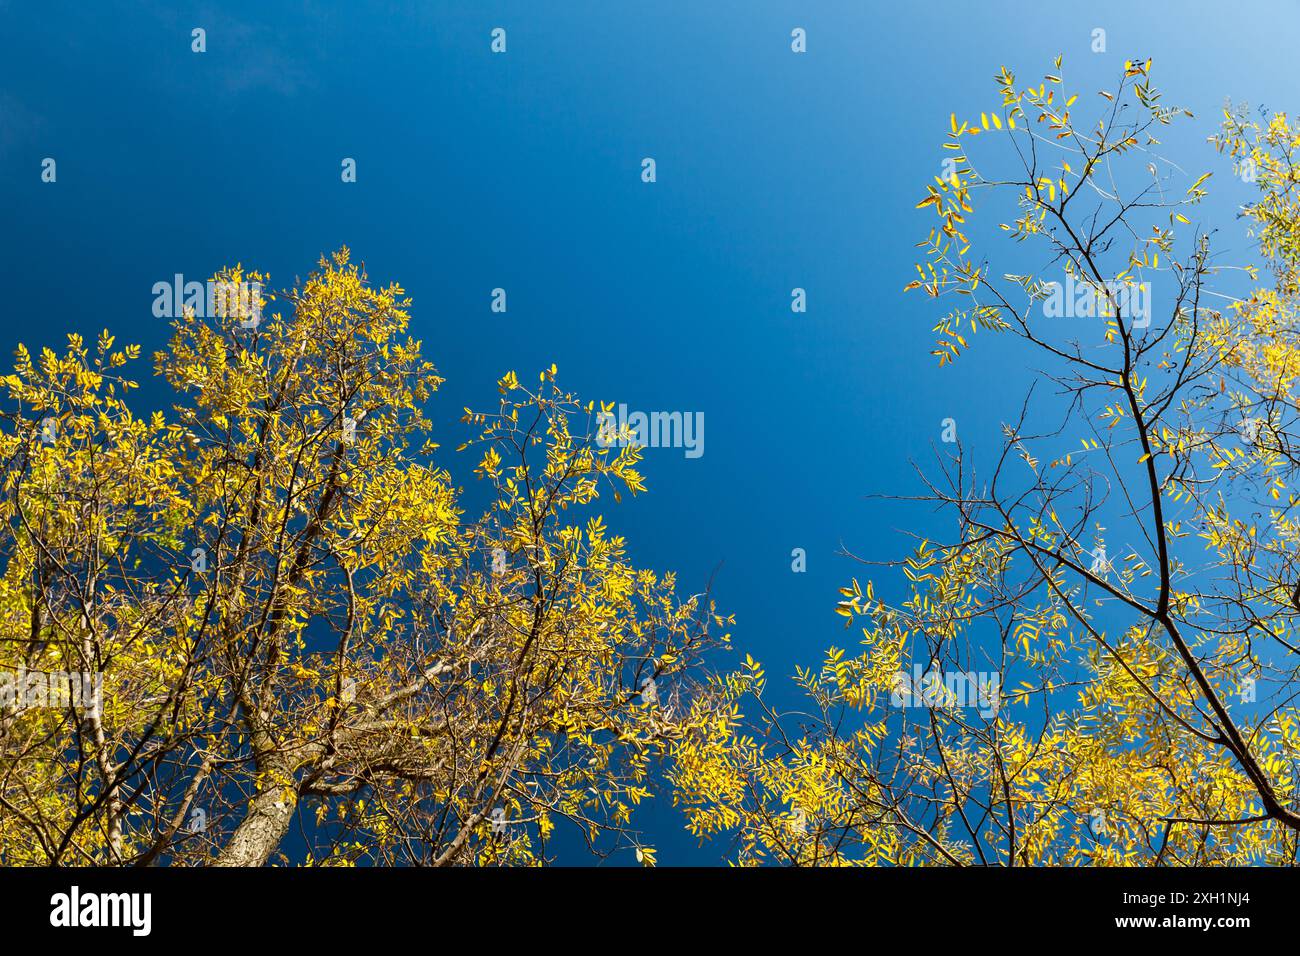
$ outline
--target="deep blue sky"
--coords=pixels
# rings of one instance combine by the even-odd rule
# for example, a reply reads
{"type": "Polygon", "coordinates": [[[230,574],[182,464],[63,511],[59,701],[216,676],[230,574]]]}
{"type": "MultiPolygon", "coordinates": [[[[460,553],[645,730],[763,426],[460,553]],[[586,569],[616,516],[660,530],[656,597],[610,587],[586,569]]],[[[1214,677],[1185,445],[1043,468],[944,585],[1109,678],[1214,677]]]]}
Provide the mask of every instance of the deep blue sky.
{"type": "MultiPolygon", "coordinates": [[[[897,557],[908,544],[895,530],[924,528],[926,516],[862,496],[918,490],[908,459],[928,457],[944,416],[956,417],[963,442],[988,445],[1015,409],[1031,372],[1010,352],[987,341],[954,369],[939,370],[929,354],[936,308],[925,296],[902,294],[930,217],[912,208],[938,167],[949,112],[970,116],[997,103],[991,77],[1003,62],[1026,78],[1042,75],[1058,51],[1081,89],[1113,88],[1124,58],[1154,56],[1156,84],[1198,116],[1168,138],[1166,152],[1190,170],[1215,169],[1227,184],[1210,204],[1230,249],[1245,249],[1230,212],[1247,195],[1206,143],[1225,95],[1280,109],[1300,105],[1295,55],[1300,19],[1295,3],[947,3],[595,2],[69,4],[0,0],[0,345],[61,346],[65,332],[109,329],[151,352],[165,341],[166,323],[151,316],[152,284],[180,272],[196,280],[235,260],[271,272],[274,285],[308,273],[320,254],[348,243],[376,281],[400,280],[414,299],[414,331],[449,382],[431,407],[448,453],[462,437],[461,406],[491,407],[496,378],[513,368],[524,378],[555,361],[563,383],[585,397],[705,413],[705,456],[688,461],[678,449],[647,451],[648,495],[609,511],[644,566],[677,569],[683,589],[701,589],[720,561],[716,599],[737,616],[736,645],[766,662],[773,683],[847,637],[833,613],[837,588],[861,570],[835,553],[843,545],[871,558],[897,557]],[[507,288],[509,313],[489,312],[492,288],[507,288]],[[40,183],[42,158],[57,158],[58,183],[40,183]],[[1105,27],[1109,53],[1090,53],[1090,31],[1105,27]],[[489,52],[489,32],[508,30],[508,53],[489,52]],[[791,28],[807,29],[808,53],[790,52],[791,28]],[[357,159],[358,183],[340,182],[341,158],[357,159]],[[808,290],[807,314],[789,311],[794,286],[808,290]],[[208,53],[191,53],[191,28],[206,28],[208,53]],[[791,573],[793,547],[808,550],[808,573],[791,573]],[[641,183],[640,160],[656,158],[658,182],[641,183]]],[[[724,846],[696,848],[667,811],[647,818],[663,863],[716,861],[724,846]]],[[[472,462],[448,462],[465,482],[472,462]]]]}

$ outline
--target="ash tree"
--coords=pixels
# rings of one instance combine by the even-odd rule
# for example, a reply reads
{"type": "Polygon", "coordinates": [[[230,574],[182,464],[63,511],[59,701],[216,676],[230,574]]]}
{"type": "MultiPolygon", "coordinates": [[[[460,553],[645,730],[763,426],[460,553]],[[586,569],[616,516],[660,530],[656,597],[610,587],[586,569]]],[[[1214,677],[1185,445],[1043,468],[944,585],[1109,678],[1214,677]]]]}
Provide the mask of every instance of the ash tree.
{"type": "Polygon", "coordinates": [[[794,675],[804,703],[787,713],[772,700],[762,666],[754,660],[716,684],[734,708],[728,725],[685,740],[671,772],[697,834],[730,834],[740,863],[903,865],[1290,865],[1297,855],[1300,661],[1299,391],[1300,129],[1290,118],[1228,107],[1204,157],[1167,158],[1161,140],[1172,124],[1195,121],[1153,87],[1150,62],[1129,62],[1113,87],[1099,92],[1072,88],[1057,58],[1052,72],[1027,85],[1002,68],[986,109],[968,120],[951,116],[941,154],[949,159],[917,204],[934,222],[909,289],[934,301],[937,362],[949,366],[975,348],[1000,349],[999,363],[1029,363],[1037,375],[1028,396],[1005,406],[1001,441],[976,448],[960,443],[940,449],[911,497],[938,511],[943,540],[921,540],[891,575],[845,584],[837,610],[857,640],[794,675]],[[1199,221],[1211,176],[1183,170],[1213,157],[1212,147],[1232,161],[1238,179],[1223,188],[1249,196],[1239,221],[1215,232],[1199,221]],[[971,699],[982,675],[997,678],[994,700],[971,699]]]}
{"type": "MultiPolygon", "coordinates": [[[[0,716],[0,861],[6,865],[535,864],[551,860],[559,831],[597,854],[656,861],[635,825],[635,808],[656,792],[657,769],[678,741],[712,719],[721,698],[695,675],[707,651],[727,641],[727,625],[706,594],[678,597],[674,576],[637,568],[598,510],[599,499],[645,490],[636,444],[595,441],[600,409],[559,388],[554,365],[526,385],[512,372],[501,379],[495,408],[464,412],[462,453],[449,455],[434,443],[427,408],[442,380],[408,331],[410,301],[399,286],[375,287],[343,248],[299,286],[203,319],[186,310],[153,363],[177,397],[171,410],[136,413],[130,371],[139,347],[118,348],[107,331],[93,346],[72,335],[65,353],[18,351],[0,431],[0,670],[101,674],[102,703],[7,707],[0,716]],[[445,461],[470,460],[488,506],[471,519],[445,461]]],[[[265,276],[231,268],[215,278],[236,288],[259,287],[265,276]]]]}

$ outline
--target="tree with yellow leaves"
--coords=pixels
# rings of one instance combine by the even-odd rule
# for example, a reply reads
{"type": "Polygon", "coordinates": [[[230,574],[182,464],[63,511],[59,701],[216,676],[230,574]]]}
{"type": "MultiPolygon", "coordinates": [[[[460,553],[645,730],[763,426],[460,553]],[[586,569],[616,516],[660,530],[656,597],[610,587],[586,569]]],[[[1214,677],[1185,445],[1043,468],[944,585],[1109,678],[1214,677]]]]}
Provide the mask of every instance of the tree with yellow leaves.
{"type": "Polygon", "coordinates": [[[0,865],[257,865],[282,859],[319,865],[540,863],[550,858],[553,831],[568,825],[596,851],[655,861],[633,825],[633,811],[652,791],[651,771],[673,745],[708,717],[715,693],[692,677],[702,655],[728,638],[707,594],[678,599],[673,576],[635,568],[593,505],[600,495],[643,490],[636,444],[595,441],[592,407],[559,388],[553,366],[530,389],[509,373],[493,412],[464,412],[491,502],[482,517],[466,522],[450,473],[436,462],[425,405],[442,380],[407,333],[409,300],[398,285],[375,289],[344,248],[298,288],[261,298],[262,275],[227,269],[213,280],[243,292],[212,318],[185,311],[155,367],[178,395],[173,411],[137,416],[127,403],[137,346],[118,349],[107,332],[93,348],[74,335],[65,354],[18,352],[1,433],[0,674],[93,674],[98,693],[27,697],[24,685],[0,714],[0,865]],[[263,321],[262,305],[282,309],[263,321]]]}
{"type": "Polygon", "coordinates": [[[919,541],[898,582],[850,582],[837,609],[861,639],[855,649],[831,648],[820,667],[796,672],[806,703],[790,714],[770,703],[762,666],[753,661],[716,684],[729,716],[677,744],[672,774],[696,834],[737,833],[740,863],[908,865],[1226,865],[1295,863],[1300,830],[1297,774],[1300,757],[1300,535],[1297,296],[1300,291],[1300,128],[1285,115],[1257,118],[1228,107],[1214,143],[1258,189],[1244,213],[1270,281],[1251,263],[1235,268],[1213,252],[1210,234],[1192,223],[1210,175],[1186,175],[1160,155],[1162,129],[1192,114],[1163,104],[1148,62],[1129,62],[1117,86],[1092,98],[1097,115],[1067,85],[1058,57],[1052,73],[1025,87],[1004,67],[995,79],[998,101],[972,121],[952,117],[945,147],[950,161],[917,205],[938,217],[911,288],[951,305],[936,326],[938,362],[947,366],[987,334],[1016,337],[1056,393],[1010,410],[1003,445],[985,460],[964,447],[942,457],[919,497],[952,517],[947,541],[919,541]],[[968,239],[977,216],[1003,214],[1000,268],[974,249],[996,243],[997,231],[968,239]]]}

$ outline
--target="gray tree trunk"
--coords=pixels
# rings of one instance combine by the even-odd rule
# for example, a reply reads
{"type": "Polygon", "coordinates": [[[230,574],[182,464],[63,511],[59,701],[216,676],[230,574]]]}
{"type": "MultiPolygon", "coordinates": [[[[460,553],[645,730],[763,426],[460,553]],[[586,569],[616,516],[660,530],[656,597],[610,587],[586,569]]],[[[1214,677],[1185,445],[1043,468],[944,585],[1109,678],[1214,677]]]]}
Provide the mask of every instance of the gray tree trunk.
{"type": "Polygon", "coordinates": [[[238,866],[252,867],[265,865],[271,855],[279,846],[288,831],[296,806],[296,800],[279,788],[264,790],[255,796],[245,817],[236,828],[229,841],[212,865],[229,867],[238,866]]]}

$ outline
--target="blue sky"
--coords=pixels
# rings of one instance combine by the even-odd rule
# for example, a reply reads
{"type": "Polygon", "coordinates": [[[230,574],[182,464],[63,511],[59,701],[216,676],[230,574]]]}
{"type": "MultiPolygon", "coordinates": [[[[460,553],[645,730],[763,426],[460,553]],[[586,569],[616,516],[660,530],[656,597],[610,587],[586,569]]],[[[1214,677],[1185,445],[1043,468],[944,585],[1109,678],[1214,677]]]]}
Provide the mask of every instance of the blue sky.
{"type": "MultiPolygon", "coordinates": [[[[651,492],[608,512],[642,565],[677,570],[683,589],[701,590],[717,565],[716,600],[737,617],[736,646],[765,661],[773,682],[847,637],[833,612],[837,588],[862,570],[835,553],[844,546],[868,558],[897,558],[932,516],[863,496],[918,491],[910,460],[928,458],[944,417],[955,417],[963,442],[990,448],[1034,372],[1001,343],[984,342],[954,368],[939,370],[929,353],[936,308],[925,296],[901,294],[930,221],[913,207],[939,166],[948,114],[970,115],[997,102],[991,77],[1002,63],[1026,77],[1041,75],[1059,52],[1080,89],[1112,87],[1126,57],[1154,57],[1156,84],[1197,116],[1168,137],[1165,152],[1190,171],[1216,169],[1227,183],[1205,208],[1228,251],[1248,248],[1231,211],[1246,195],[1207,143],[1225,95],[1282,110],[1300,103],[1294,51],[1300,14],[1293,3],[884,4],[736,2],[732,3],[426,3],[135,4],[127,7],[0,2],[0,282],[0,343],[60,346],[66,332],[108,329],[150,351],[165,343],[166,322],[152,317],[152,285],[179,272],[197,280],[236,260],[269,272],[277,285],[309,272],[319,255],[347,243],[377,282],[400,281],[413,297],[414,330],[448,382],[431,405],[448,453],[463,437],[460,407],[490,406],[504,371],[529,375],[556,362],[563,384],[585,397],[705,414],[705,455],[651,448],[645,464],[651,492]],[[489,52],[492,28],[507,29],[508,53],[489,52]],[[40,182],[42,158],[57,159],[58,183],[40,182]],[[1090,52],[1092,28],[1106,28],[1108,53],[1090,52]],[[493,288],[507,289],[509,312],[489,311],[493,288]],[[792,28],[807,30],[807,54],[790,52],[792,28]],[[807,289],[807,313],[790,312],[792,288],[807,289]],[[807,573],[791,573],[791,549],[807,549],[807,573]],[[192,28],[207,30],[207,53],[190,52],[192,28]],[[342,158],[357,160],[357,183],[340,182],[342,158]],[[656,159],[657,183],[641,182],[642,158],[656,159]]],[[[716,862],[725,846],[697,847],[664,809],[644,820],[663,863],[716,862]]],[[[468,483],[470,460],[445,462],[468,483]]],[[[164,403],[163,390],[149,385],[141,401],[164,403]]]]}

